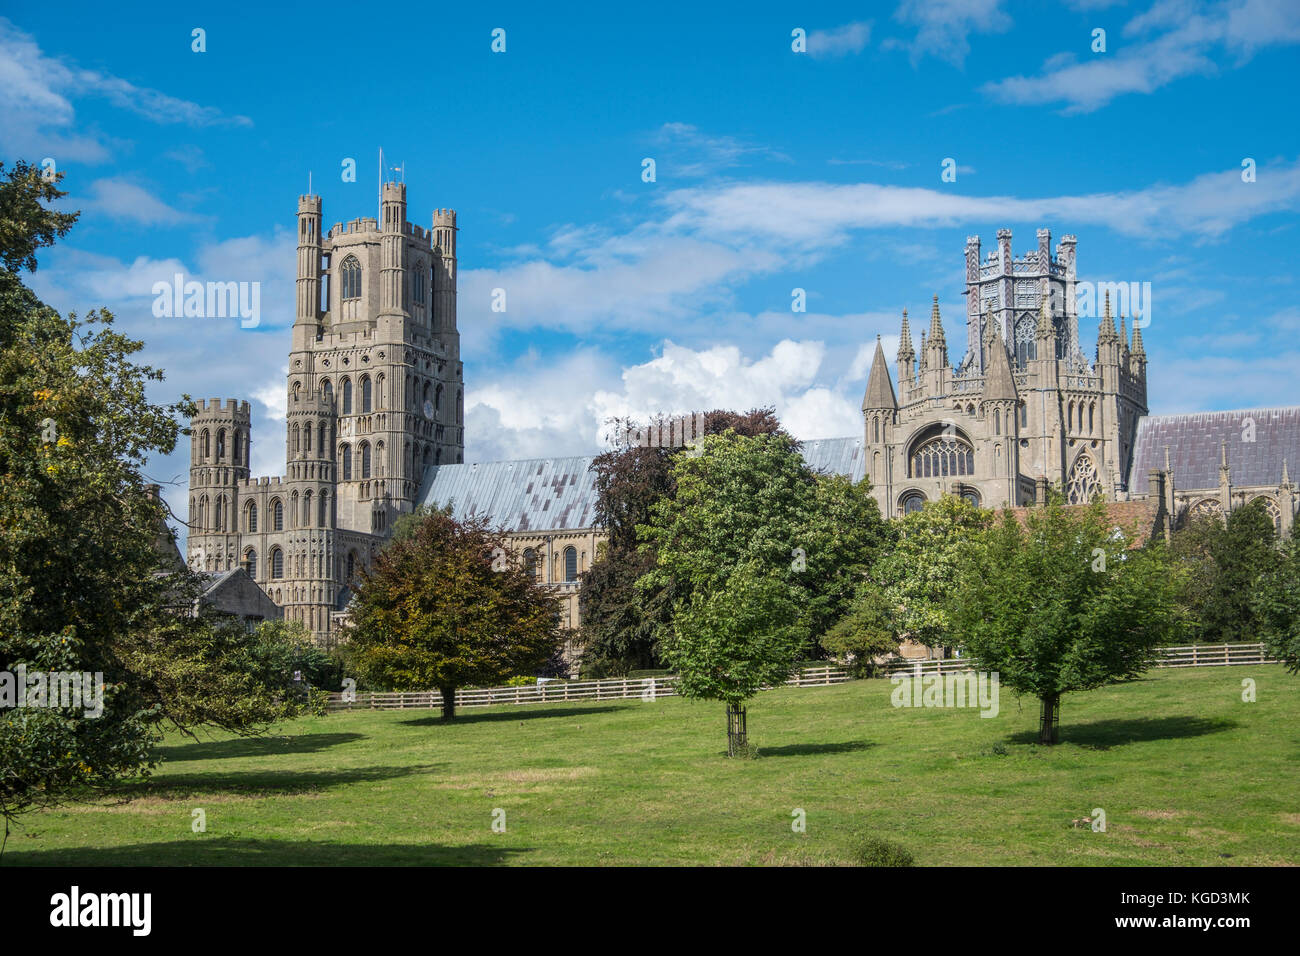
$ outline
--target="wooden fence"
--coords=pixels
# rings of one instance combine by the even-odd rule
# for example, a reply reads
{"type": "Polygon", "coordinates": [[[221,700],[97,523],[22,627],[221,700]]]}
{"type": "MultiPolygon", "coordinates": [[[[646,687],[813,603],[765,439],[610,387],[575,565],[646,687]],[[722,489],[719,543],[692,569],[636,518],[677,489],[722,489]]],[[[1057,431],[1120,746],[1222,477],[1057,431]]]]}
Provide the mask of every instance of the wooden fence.
{"type": "MultiPolygon", "coordinates": [[[[1171,668],[1242,665],[1276,663],[1276,659],[1269,656],[1263,643],[1242,643],[1238,644],[1207,644],[1161,648],[1150,662],[1153,668],[1171,668]]],[[[942,674],[977,669],[979,662],[969,658],[952,658],[943,660],[896,661],[888,667],[888,673],[942,674]]]]}
{"type": "MultiPolygon", "coordinates": [[[[620,678],[585,681],[555,680],[533,685],[457,690],[456,708],[577,701],[595,701],[625,699],[639,699],[647,702],[676,695],[676,675],[647,678],[620,678]]],[[[358,709],[442,709],[442,696],[438,690],[408,692],[356,692],[351,700],[341,693],[330,694],[326,709],[331,712],[358,709]]],[[[848,681],[849,676],[846,668],[830,665],[804,669],[785,682],[787,687],[822,686],[848,681]]]]}

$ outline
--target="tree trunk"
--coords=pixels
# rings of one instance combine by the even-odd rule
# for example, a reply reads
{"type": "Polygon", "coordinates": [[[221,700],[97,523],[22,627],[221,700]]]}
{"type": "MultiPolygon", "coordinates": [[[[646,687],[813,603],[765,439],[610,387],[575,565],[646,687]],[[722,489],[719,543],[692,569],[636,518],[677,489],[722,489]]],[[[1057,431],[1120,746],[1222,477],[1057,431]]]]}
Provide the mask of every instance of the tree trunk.
{"type": "Polygon", "coordinates": [[[455,699],[456,687],[440,687],[443,703],[441,719],[445,721],[453,720],[455,716],[455,699]]]}
{"type": "Polygon", "coordinates": [[[747,748],[746,708],[741,704],[735,703],[728,703],[727,708],[728,732],[728,757],[735,757],[744,754],[747,748]]]}
{"type": "Polygon", "coordinates": [[[1040,728],[1039,743],[1046,745],[1055,745],[1058,741],[1060,694],[1054,694],[1040,697],[1040,728]]]}

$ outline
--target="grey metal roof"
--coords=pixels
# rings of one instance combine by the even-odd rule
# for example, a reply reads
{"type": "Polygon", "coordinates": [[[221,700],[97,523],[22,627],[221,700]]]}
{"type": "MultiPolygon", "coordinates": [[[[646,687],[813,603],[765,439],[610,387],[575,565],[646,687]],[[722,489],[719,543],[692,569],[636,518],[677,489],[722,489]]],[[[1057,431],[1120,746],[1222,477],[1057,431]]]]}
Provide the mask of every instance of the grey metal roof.
{"type": "Polygon", "coordinates": [[[1166,445],[1176,488],[1182,490],[1218,488],[1221,451],[1225,444],[1232,483],[1236,486],[1261,486],[1278,484],[1281,479],[1282,462],[1285,458],[1293,475],[1300,464],[1300,406],[1142,417],[1139,421],[1129,484],[1130,491],[1141,494],[1148,491],[1147,474],[1150,469],[1164,470],[1166,445]],[[1254,421],[1254,441],[1244,440],[1250,419],[1254,421]]]}
{"type": "Polygon", "coordinates": [[[421,504],[440,507],[452,502],[455,517],[487,516],[490,522],[513,531],[545,531],[589,528],[595,524],[595,475],[590,469],[593,457],[572,457],[439,465],[429,468],[420,496],[421,504]]]}
{"type": "MultiPolygon", "coordinates": [[[[593,456],[436,465],[429,468],[418,497],[421,504],[440,507],[451,501],[456,518],[486,515],[491,523],[515,531],[543,531],[585,529],[595,526],[596,487],[594,474],[590,468],[593,456]]],[[[852,437],[803,442],[803,457],[815,471],[845,475],[858,482],[865,472],[861,438],[852,437]]]]}
{"type": "Polygon", "coordinates": [[[802,453],[805,461],[812,470],[824,473],[844,475],[856,482],[862,479],[865,473],[865,461],[861,437],[847,437],[802,442],[802,453]]]}

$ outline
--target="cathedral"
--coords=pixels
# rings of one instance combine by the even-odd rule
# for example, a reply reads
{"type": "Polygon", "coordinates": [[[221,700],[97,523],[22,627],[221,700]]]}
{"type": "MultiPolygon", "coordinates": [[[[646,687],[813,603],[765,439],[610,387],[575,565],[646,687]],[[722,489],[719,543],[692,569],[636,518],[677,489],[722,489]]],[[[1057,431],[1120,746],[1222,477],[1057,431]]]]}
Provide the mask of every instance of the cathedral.
{"type": "MultiPolygon", "coordinates": [[[[506,530],[520,560],[561,597],[564,626],[577,628],[579,578],[595,558],[604,535],[594,521],[596,490],[589,456],[478,463],[463,462],[463,376],[456,319],[456,212],[436,209],[429,230],[407,221],[405,184],[382,186],[381,221],[363,217],[322,232],[322,199],[313,195],[299,197],[296,303],[287,384],[286,474],[274,477],[250,476],[251,417],[248,401],[202,400],[191,423],[188,560],[192,568],[214,574],[244,569],[290,620],[301,621],[322,646],[338,641],[353,583],[387,538],[395,518],[419,505],[452,506],[456,516],[483,515],[506,530]]],[[[1113,316],[1106,297],[1091,362],[1080,347],[1075,237],[1064,236],[1053,252],[1049,231],[1040,228],[1035,251],[1016,257],[1006,229],[997,232],[997,250],[982,257],[979,237],[966,240],[966,347],[953,365],[936,295],[918,347],[903,310],[895,387],[879,337],[862,404],[862,435],[804,442],[803,455],[813,469],[868,480],[885,516],[905,514],[946,493],[984,508],[1021,507],[1043,501],[1052,486],[1077,505],[1100,495],[1121,515],[1165,535],[1191,515],[1225,513],[1260,498],[1281,533],[1290,532],[1300,498],[1287,470],[1300,454],[1300,406],[1158,417],[1147,414],[1147,357],[1137,320],[1130,339],[1125,315],[1113,316]]]]}

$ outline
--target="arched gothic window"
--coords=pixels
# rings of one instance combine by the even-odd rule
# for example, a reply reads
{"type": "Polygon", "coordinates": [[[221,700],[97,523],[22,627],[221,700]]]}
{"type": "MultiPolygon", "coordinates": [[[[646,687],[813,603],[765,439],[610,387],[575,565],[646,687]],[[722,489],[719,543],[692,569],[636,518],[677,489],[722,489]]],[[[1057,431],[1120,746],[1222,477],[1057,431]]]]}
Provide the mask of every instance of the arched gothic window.
{"type": "Polygon", "coordinates": [[[344,300],[351,299],[357,299],[361,297],[361,267],[359,262],[355,257],[350,255],[343,262],[341,266],[342,297],[344,300]]]}
{"type": "Polygon", "coordinates": [[[539,575],[539,569],[536,552],[533,548],[526,548],[523,553],[523,564],[526,571],[536,579],[539,575]]]}
{"type": "Polygon", "coordinates": [[[319,498],[318,507],[319,514],[318,517],[318,525],[321,527],[328,527],[329,523],[329,509],[328,505],[329,499],[327,491],[322,491],[319,498]]]}
{"type": "Polygon", "coordinates": [[[945,436],[939,436],[926,441],[917,448],[912,457],[912,477],[944,477],[974,474],[974,455],[972,447],[960,438],[945,436]]]}
{"type": "Polygon", "coordinates": [[[257,532],[257,506],[255,502],[250,501],[245,510],[245,530],[248,532],[257,532]]]}
{"type": "Polygon", "coordinates": [[[1067,486],[1067,499],[1069,504],[1088,504],[1098,495],[1103,493],[1100,477],[1091,456],[1087,454],[1080,454],[1072,467],[1067,486]]]}
{"type": "Polygon", "coordinates": [[[251,578],[256,579],[257,571],[257,555],[256,550],[249,548],[244,555],[244,559],[247,565],[247,573],[251,578]]]}
{"type": "Polygon", "coordinates": [[[276,531],[283,531],[283,505],[281,500],[277,498],[272,502],[272,525],[271,530],[276,531]]]}
{"type": "Polygon", "coordinates": [[[217,434],[216,447],[216,457],[218,462],[224,461],[225,453],[225,443],[226,433],[224,429],[220,429],[217,434]]]}
{"type": "Polygon", "coordinates": [[[326,402],[333,402],[333,387],[331,382],[328,378],[322,381],[321,387],[322,395],[326,402]]]}
{"type": "Polygon", "coordinates": [[[350,414],[352,410],[352,384],[350,379],[344,378],[342,386],[342,414],[350,414]]]}
{"type": "Polygon", "coordinates": [[[347,481],[352,480],[352,453],[350,444],[344,443],[340,445],[340,452],[342,476],[342,480],[347,481]]]}
{"type": "Polygon", "coordinates": [[[283,552],[279,547],[271,549],[270,566],[271,577],[276,580],[284,577],[284,565],[283,552]]]}
{"type": "Polygon", "coordinates": [[[369,413],[372,408],[372,383],[369,376],[363,376],[361,380],[361,413],[369,413]]]}
{"type": "Polygon", "coordinates": [[[359,447],[361,461],[360,464],[360,476],[362,479],[371,477],[371,451],[369,443],[363,442],[359,447]]]}
{"type": "Polygon", "coordinates": [[[900,508],[904,514],[908,514],[919,511],[923,508],[926,500],[924,495],[920,492],[915,491],[904,494],[900,502],[900,508]]]}
{"type": "Polygon", "coordinates": [[[1028,362],[1036,358],[1036,322],[1032,316],[1027,314],[1020,317],[1016,324],[1014,332],[1016,361],[1019,369],[1027,369],[1028,362]]]}
{"type": "Polygon", "coordinates": [[[426,276],[426,269],[423,261],[418,261],[413,271],[413,301],[419,304],[424,304],[425,300],[426,276]]]}
{"type": "Polygon", "coordinates": [[[565,582],[576,582],[578,575],[578,558],[576,548],[571,546],[564,549],[564,556],[565,582]]]}

